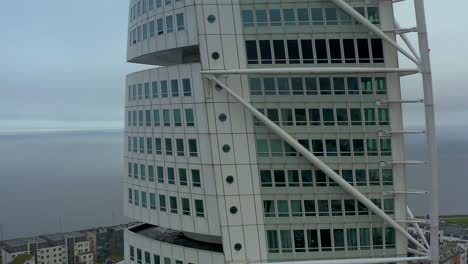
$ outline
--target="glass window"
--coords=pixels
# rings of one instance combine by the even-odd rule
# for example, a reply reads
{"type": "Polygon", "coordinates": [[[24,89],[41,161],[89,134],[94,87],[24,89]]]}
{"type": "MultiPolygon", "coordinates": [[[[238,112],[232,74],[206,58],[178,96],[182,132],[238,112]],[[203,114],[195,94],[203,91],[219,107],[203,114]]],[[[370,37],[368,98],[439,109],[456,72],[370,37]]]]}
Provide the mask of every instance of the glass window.
{"type": "Polygon", "coordinates": [[[182,211],[183,215],[188,215],[192,214],[190,212],[190,202],[188,198],[181,198],[182,211]]]}
{"type": "Polygon", "coordinates": [[[329,216],[329,207],[328,200],[318,200],[318,206],[319,216],[329,216]]]}
{"type": "Polygon", "coordinates": [[[359,108],[352,108],[351,107],[350,112],[351,125],[362,125],[362,118],[361,109],[359,108]]]}
{"type": "Polygon", "coordinates": [[[293,8],[289,9],[283,9],[283,13],[284,21],[286,26],[295,26],[296,24],[295,9],[291,9],[293,8]]]}
{"type": "Polygon", "coordinates": [[[280,230],[281,248],[283,253],[289,253],[293,252],[293,249],[291,239],[291,231],[289,230],[280,230]]]}
{"type": "Polygon", "coordinates": [[[184,96],[192,96],[191,88],[191,84],[190,79],[186,78],[187,79],[182,79],[183,93],[184,96]]]}
{"type": "Polygon", "coordinates": [[[334,79],[333,77],[334,94],[337,95],[344,95],[346,93],[345,90],[345,79],[341,77],[335,77],[334,79]]]}
{"type": "Polygon", "coordinates": [[[166,27],[167,33],[172,33],[174,30],[173,20],[173,16],[171,15],[166,17],[166,27]]]}
{"type": "Polygon", "coordinates": [[[265,95],[276,95],[276,91],[275,80],[274,78],[263,78],[263,82],[264,86],[265,95]]]}
{"type": "Polygon", "coordinates": [[[312,44],[312,40],[303,39],[302,41],[301,39],[301,47],[303,63],[306,64],[310,63],[314,63],[313,49],[312,44]]]}
{"type": "Polygon", "coordinates": [[[395,246],[395,232],[394,228],[390,227],[386,227],[385,230],[385,242],[386,248],[394,248],[395,246]]]}
{"type": "Polygon", "coordinates": [[[279,78],[277,79],[278,83],[278,87],[279,93],[281,95],[289,95],[290,93],[289,85],[289,81],[288,78],[279,78]]]}
{"type": "Polygon", "coordinates": [[[309,25],[309,15],[308,8],[298,8],[297,11],[299,25],[309,25]]]}
{"type": "Polygon", "coordinates": [[[286,183],[285,172],[282,170],[274,170],[274,175],[275,187],[286,187],[286,183]]]}
{"type": "Polygon", "coordinates": [[[295,253],[296,252],[305,252],[305,241],[304,230],[293,230],[294,238],[295,253]]]}
{"type": "Polygon", "coordinates": [[[339,11],[340,23],[342,25],[351,25],[352,23],[352,21],[351,16],[350,16],[344,11],[340,9],[339,11]]]}
{"type": "Polygon", "coordinates": [[[281,26],[282,24],[281,16],[281,12],[280,9],[271,9],[269,10],[270,16],[270,26],[281,26]]]}
{"type": "Polygon", "coordinates": [[[150,182],[154,182],[154,166],[152,165],[148,165],[148,177],[150,182]]]}
{"type": "Polygon", "coordinates": [[[267,242],[268,246],[268,252],[271,253],[279,253],[278,235],[276,230],[267,230],[266,233],[267,242]]]}
{"type": "Polygon", "coordinates": [[[171,213],[173,213],[177,214],[178,212],[178,208],[177,201],[176,197],[171,196],[169,197],[170,199],[170,205],[171,213]]]}
{"type": "MultiPolygon", "coordinates": [[[[154,263],[155,264],[161,264],[160,261],[160,256],[155,254],[153,255],[154,263]]],[[[159,0],[155,0],[157,1],[159,0]]]]}
{"type": "Polygon", "coordinates": [[[262,9],[260,10],[256,10],[255,15],[256,13],[256,22],[258,27],[268,26],[267,14],[266,10],[262,9]]]}
{"type": "Polygon", "coordinates": [[[184,156],[185,154],[184,148],[184,144],[183,139],[176,139],[176,148],[177,156],[184,156]]]}
{"type": "Polygon", "coordinates": [[[145,99],[149,99],[150,97],[150,90],[149,83],[145,83],[144,86],[144,95],[145,99]]]}
{"type": "Polygon", "coordinates": [[[319,78],[320,91],[321,95],[331,95],[332,93],[331,81],[330,78],[325,78],[321,77],[323,78],[319,78]]]}
{"type": "Polygon", "coordinates": [[[316,215],[315,202],[314,200],[304,200],[304,208],[305,216],[314,216],[316,215]]]}
{"type": "Polygon", "coordinates": [[[259,44],[261,61],[262,64],[272,64],[272,56],[271,51],[270,40],[259,40],[259,44]]]}
{"type": "Polygon", "coordinates": [[[360,250],[369,250],[370,248],[370,232],[369,228],[360,228],[359,231],[359,238],[360,250]]]}
{"type": "Polygon", "coordinates": [[[374,108],[365,108],[364,110],[365,124],[368,125],[374,125],[377,123],[375,122],[376,120],[375,112],[374,108]]]}
{"type": "Polygon", "coordinates": [[[170,125],[170,114],[169,110],[165,109],[163,111],[163,122],[164,126],[169,127],[170,125]]]}
{"type": "Polygon", "coordinates": [[[195,125],[194,114],[193,109],[185,109],[185,113],[186,125],[188,127],[193,127],[195,125]]]}
{"type": "Polygon", "coordinates": [[[306,113],[306,109],[296,109],[294,110],[295,112],[296,126],[305,126],[307,123],[306,113]]]}
{"type": "Polygon", "coordinates": [[[128,191],[128,200],[131,205],[133,202],[133,192],[131,188],[129,188],[128,191]]]}
{"type": "MultiPolygon", "coordinates": [[[[138,264],[142,264],[142,253],[141,249],[138,249],[137,247],[137,262],[138,264]]],[[[139,3],[141,3],[140,1],[139,3]]]]}
{"type": "Polygon", "coordinates": [[[313,179],[312,170],[302,170],[301,173],[302,186],[305,187],[309,187],[313,186],[313,179]]]}
{"type": "Polygon", "coordinates": [[[296,150],[286,142],[284,142],[285,151],[285,155],[288,156],[297,156],[296,150]]]}
{"type": "Polygon", "coordinates": [[[251,41],[250,40],[245,42],[246,46],[246,52],[247,56],[248,64],[258,64],[258,57],[257,48],[257,44],[255,40],[251,41]]]}
{"type": "Polygon", "coordinates": [[[337,124],[342,126],[344,125],[348,125],[348,112],[346,108],[337,108],[336,111],[337,124]]]}
{"type": "Polygon", "coordinates": [[[330,251],[332,250],[331,233],[329,229],[324,229],[320,230],[321,245],[322,251],[330,251]]]}
{"type": "Polygon", "coordinates": [[[287,171],[288,175],[288,179],[289,187],[298,187],[300,186],[299,177],[299,171],[297,170],[289,170],[287,171]]]}
{"type": "Polygon", "coordinates": [[[291,200],[291,212],[292,216],[297,216],[295,217],[302,216],[302,201],[300,200],[291,200]]]}
{"type": "Polygon", "coordinates": [[[198,156],[197,143],[196,139],[188,139],[189,155],[192,157],[196,157],[198,156]]]}
{"type": "Polygon", "coordinates": [[[268,141],[269,140],[263,139],[257,139],[256,142],[257,151],[257,155],[261,157],[267,157],[269,156],[268,141]]]}
{"type": "Polygon", "coordinates": [[[318,237],[317,230],[313,230],[309,229],[307,231],[307,237],[308,241],[307,245],[309,250],[309,252],[317,252],[319,249],[318,237]]]}
{"type": "Polygon", "coordinates": [[[147,144],[146,148],[147,150],[147,154],[152,154],[152,146],[153,148],[152,138],[147,138],[147,144]]]}
{"type": "Polygon", "coordinates": [[[345,201],[344,199],[345,211],[345,215],[355,215],[356,213],[356,209],[355,200],[347,199],[345,201]]]}
{"type": "Polygon", "coordinates": [[[311,8],[312,24],[315,25],[323,25],[324,21],[323,17],[322,8],[311,8]]]}
{"type": "Polygon", "coordinates": [[[309,95],[314,95],[318,94],[317,89],[317,85],[316,78],[311,78],[307,77],[305,78],[305,82],[306,94],[309,95]]]}
{"type": "Polygon", "coordinates": [[[312,146],[313,154],[317,156],[323,156],[324,152],[323,148],[323,144],[322,140],[318,140],[314,139],[310,142],[312,142],[312,146]]]}
{"type": "Polygon", "coordinates": [[[271,141],[270,139],[271,151],[272,156],[283,156],[283,152],[282,141],[278,139],[272,139],[271,141]]]}
{"type": "Polygon", "coordinates": [[[303,95],[304,93],[304,89],[302,81],[302,78],[291,78],[292,90],[292,94],[295,95],[303,95]]]}
{"type": "Polygon", "coordinates": [[[376,249],[382,249],[383,247],[383,239],[382,228],[380,227],[376,227],[378,228],[372,228],[372,236],[373,248],[376,249]]]}
{"type": "Polygon", "coordinates": [[[285,64],[286,62],[286,57],[284,41],[282,40],[273,40],[273,47],[275,59],[275,63],[278,64],[285,64]]]}
{"type": "Polygon", "coordinates": [[[329,45],[330,53],[331,63],[342,63],[342,57],[340,41],[339,39],[329,39],[329,45]]]}
{"type": "Polygon", "coordinates": [[[334,240],[334,250],[337,251],[344,251],[345,247],[344,238],[344,230],[342,229],[335,229],[333,230],[334,240]]]}
{"type": "Polygon", "coordinates": [[[159,8],[162,6],[162,0],[156,0],[156,7],[159,8]]]}
{"type": "Polygon", "coordinates": [[[343,48],[345,60],[345,63],[356,63],[355,44],[353,39],[343,39],[343,48]]]}
{"type": "MultiPolygon", "coordinates": [[[[164,264],[171,264],[171,259],[166,257],[164,257],[164,264]]],[[[167,0],[166,0],[166,4],[167,4],[167,0]]]]}
{"type": "Polygon", "coordinates": [[[264,187],[272,187],[272,180],[271,171],[269,170],[261,170],[260,173],[261,186],[264,187]]]}
{"type": "Polygon", "coordinates": [[[242,10],[242,14],[243,26],[246,27],[253,27],[254,25],[253,15],[253,11],[251,10],[242,10]]]}
{"type": "Polygon", "coordinates": [[[187,186],[188,184],[187,174],[187,170],[183,168],[179,168],[178,171],[179,180],[179,184],[182,186],[187,186]]]}
{"type": "Polygon", "coordinates": [[[359,63],[370,63],[370,57],[369,50],[368,39],[357,39],[357,47],[359,58],[359,63]]]}
{"type": "Polygon", "coordinates": [[[348,94],[352,95],[355,94],[359,94],[359,83],[357,78],[355,77],[348,77],[347,80],[348,90],[348,94]]]}
{"type": "Polygon", "coordinates": [[[333,216],[342,216],[342,201],[340,200],[331,200],[332,217],[333,216]]]}
{"type": "Polygon", "coordinates": [[[325,142],[326,146],[327,156],[337,156],[338,151],[337,150],[337,143],[336,139],[326,139],[325,142]]]}
{"type": "Polygon", "coordinates": [[[176,14],[176,18],[177,28],[178,31],[181,31],[185,29],[185,22],[184,13],[178,13],[180,14],[176,14]]]}
{"type": "Polygon", "coordinates": [[[294,123],[292,109],[281,109],[281,120],[282,120],[281,124],[284,126],[290,126],[294,125],[294,123]]]}
{"type": "Polygon", "coordinates": [[[146,22],[144,25],[143,23],[142,30],[142,34],[143,40],[146,40],[148,37],[148,25],[146,22]]]}
{"type": "Polygon", "coordinates": [[[379,125],[389,125],[389,109],[387,108],[379,108],[378,111],[379,125]]]}
{"type": "Polygon", "coordinates": [[[288,201],[286,200],[278,200],[277,203],[278,213],[278,217],[288,217],[289,215],[289,210],[288,201]]]}
{"type": "Polygon", "coordinates": [[[367,155],[370,156],[377,156],[378,154],[377,140],[375,139],[368,139],[366,140],[367,146],[367,155]]]}
{"type": "Polygon", "coordinates": [[[166,137],[165,142],[166,155],[173,155],[172,139],[171,138],[167,138],[166,137]]]}
{"type": "Polygon", "coordinates": [[[151,126],[151,112],[150,110],[146,110],[145,112],[145,116],[146,126],[151,126]]]}
{"type": "Polygon", "coordinates": [[[157,25],[158,35],[160,35],[164,34],[164,31],[163,20],[164,19],[160,18],[158,19],[157,20],[157,25]]]}
{"type": "Polygon", "coordinates": [[[328,26],[333,25],[337,25],[337,9],[335,8],[325,8],[325,12],[326,20],[328,26]]]}
{"type": "Polygon", "coordinates": [[[393,185],[393,173],[392,169],[382,169],[382,179],[383,185],[393,185]]]}
{"type": "Polygon", "coordinates": [[[253,95],[262,95],[262,91],[261,80],[260,78],[251,78],[249,79],[250,89],[250,94],[253,95]]]}
{"type": "Polygon", "coordinates": [[[179,97],[179,93],[178,80],[171,80],[171,87],[172,97],[179,97]]]}
{"type": "Polygon", "coordinates": [[[322,110],[323,118],[323,122],[325,126],[333,126],[335,123],[334,110],[329,108],[325,108],[323,109],[322,110]]]}
{"type": "Polygon", "coordinates": [[[146,192],[142,191],[141,194],[142,206],[143,208],[147,208],[147,197],[146,192]]]}
{"type": "Polygon", "coordinates": [[[385,213],[390,214],[394,214],[394,199],[390,198],[386,199],[384,199],[384,209],[385,213]]]}
{"type": "Polygon", "coordinates": [[[195,204],[195,206],[196,216],[200,217],[204,217],[205,216],[204,209],[204,205],[202,200],[194,200],[195,204]]]}
{"type": "Polygon", "coordinates": [[[196,169],[192,169],[191,171],[192,179],[192,186],[195,187],[201,187],[201,177],[200,170],[196,169]]]}
{"type": "Polygon", "coordinates": [[[386,81],[384,77],[378,77],[380,78],[375,78],[376,86],[376,93],[379,94],[386,94],[387,91],[386,86],[386,81]]]}
{"type": "Polygon", "coordinates": [[[164,183],[164,168],[160,166],[158,166],[157,169],[158,183],[164,183]]]}
{"type": "Polygon", "coordinates": [[[157,155],[161,155],[162,153],[162,142],[161,138],[155,138],[155,152],[157,155]]]}
{"type": "Polygon", "coordinates": [[[380,24],[379,9],[378,7],[367,7],[368,17],[368,19],[371,23],[376,24],[380,24]]]}
{"type": "Polygon", "coordinates": [[[181,110],[179,109],[173,109],[174,121],[174,126],[178,127],[182,126],[182,119],[181,110]]]}
{"type": "Polygon", "coordinates": [[[157,82],[152,82],[152,94],[153,98],[157,98],[158,96],[158,87],[157,82]]]}
{"type": "Polygon", "coordinates": [[[167,98],[168,96],[168,88],[167,81],[165,80],[163,81],[161,81],[161,95],[163,98],[167,98]]]}
{"type": "Polygon", "coordinates": [[[139,206],[139,192],[138,190],[134,190],[134,204],[135,206],[139,206]]]}
{"type": "Polygon", "coordinates": [[[351,156],[351,144],[349,139],[341,139],[339,140],[340,156],[351,156]]]}
{"type": "Polygon", "coordinates": [[[391,139],[380,139],[380,143],[381,155],[384,156],[391,156],[392,151],[391,146],[391,139]]]}
{"type": "Polygon", "coordinates": [[[275,217],[276,215],[275,202],[272,200],[265,200],[263,201],[264,209],[264,216],[267,217],[275,217]]]}
{"type": "Polygon", "coordinates": [[[288,40],[286,41],[287,43],[288,52],[289,62],[291,64],[296,64],[300,63],[299,49],[297,40],[288,40]]]}
{"type": "Polygon", "coordinates": [[[359,186],[365,186],[367,185],[366,170],[362,169],[357,169],[355,170],[356,178],[356,185],[359,186]]]}
{"type": "Polygon", "coordinates": [[[354,156],[364,156],[364,140],[362,139],[353,139],[353,152],[354,156]]]}

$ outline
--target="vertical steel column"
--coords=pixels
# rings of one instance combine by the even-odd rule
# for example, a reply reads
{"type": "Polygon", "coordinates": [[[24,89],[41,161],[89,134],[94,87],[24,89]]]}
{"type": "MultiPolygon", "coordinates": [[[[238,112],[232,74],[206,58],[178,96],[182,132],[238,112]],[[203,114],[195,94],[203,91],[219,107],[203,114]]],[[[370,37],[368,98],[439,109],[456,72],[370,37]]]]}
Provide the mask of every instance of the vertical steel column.
{"type": "Polygon", "coordinates": [[[437,145],[435,127],[435,118],[432,76],[428,40],[424,4],[424,0],[414,0],[417,27],[418,29],[418,38],[421,60],[420,69],[422,76],[424,95],[425,112],[427,135],[427,141],[429,153],[428,164],[431,171],[432,177],[431,206],[430,218],[430,243],[431,249],[430,251],[432,264],[439,264],[439,241],[438,237],[439,225],[439,187],[438,162],[437,145]]]}

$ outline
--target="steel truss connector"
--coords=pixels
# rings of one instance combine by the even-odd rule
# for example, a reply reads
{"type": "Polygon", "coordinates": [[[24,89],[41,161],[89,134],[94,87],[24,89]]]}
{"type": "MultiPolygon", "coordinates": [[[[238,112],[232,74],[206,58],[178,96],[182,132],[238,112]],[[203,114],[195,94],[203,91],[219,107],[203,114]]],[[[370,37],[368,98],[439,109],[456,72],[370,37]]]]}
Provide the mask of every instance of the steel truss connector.
{"type": "Polygon", "coordinates": [[[427,161],[414,161],[409,160],[405,161],[384,161],[380,163],[384,166],[401,165],[426,165],[428,164],[427,161]]]}
{"type": "Polygon", "coordinates": [[[422,99],[419,99],[415,100],[380,100],[376,101],[376,105],[379,106],[381,106],[391,104],[399,104],[416,103],[424,103],[424,100],[422,99]]]}
{"type": "Polygon", "coordinates": [[[411,190],[409,189],[405,191],[389,191],[383,192],[383,196],[392,196],[396,194],[401,194],[418,195],[425,195],[429,194],[429,192],[424,190],[411,190]]]}
{"type": "Polygon", "coordinates": [[[425,131],[423,130],[406,130],[404,131],[380,131],[376,134],[381,137],[388,136],[394,134],[425,134],[425,131]]]}

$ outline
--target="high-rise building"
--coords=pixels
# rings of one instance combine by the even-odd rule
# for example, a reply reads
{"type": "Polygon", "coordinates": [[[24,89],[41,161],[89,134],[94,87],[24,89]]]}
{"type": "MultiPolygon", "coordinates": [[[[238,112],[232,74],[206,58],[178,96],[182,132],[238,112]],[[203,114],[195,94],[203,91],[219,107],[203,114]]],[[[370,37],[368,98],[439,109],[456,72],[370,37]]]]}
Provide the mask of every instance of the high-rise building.
{"type": "Polygon", "coordinates": [[[400,77],[418,71],[399,69],[398,52],[387,43],[396,40],[393,4],[390,0],[323,1],[217,0],[131,0],[129,8],[128,44],[127,62],[164,66],[129,74],[126,79],[124,212],[129,217],[143,223],[125,231],[125,262],[141,264],[196,264],[273,262],[300,260],[384,258],[408,257],[408,237],[397,228],[406,230],[407,212],[405,168],[397,162],[404,161],[404,145],[400,77]],[[272,122],[265,125],[264,115],[272,122]],[[375,33],[380,28],[385,36],[375,33]]]}

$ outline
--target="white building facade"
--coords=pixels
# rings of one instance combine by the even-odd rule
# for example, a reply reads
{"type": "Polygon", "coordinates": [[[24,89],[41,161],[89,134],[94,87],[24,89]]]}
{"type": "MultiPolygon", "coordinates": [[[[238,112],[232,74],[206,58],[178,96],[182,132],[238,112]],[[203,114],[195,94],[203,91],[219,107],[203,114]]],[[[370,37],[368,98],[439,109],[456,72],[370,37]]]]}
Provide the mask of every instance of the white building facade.
{"type": "MultiPolygon", "coordinates": [[[[405,167],[392,161],[404,161],[403,134],[390,132],[403,130],[401,105],[384,102],[401,100],[400,73],[340,72],[333,73],[287,72],[266,74],[259,69],[323,69],[337,67],[398,68],[398,53],[330,1],[206,0],[130,0],[127,61],[134,63],[165,66],[129,74],[126,79],[124,212],[128,217],[145,223],[125,231],[125,262],[138,264],[239,263],[407,256],[408,241],[323,172],[311,164],[293,147],[277,136],[220,86],[206,78],[206,72],[252,69],[257,72],[235,74],[223,73],[216,77],[295,139],[406,229],[405,167]]],[[[366,1],[347,1],[357,11],[395,40],[392,0],[366,1]]]]}

